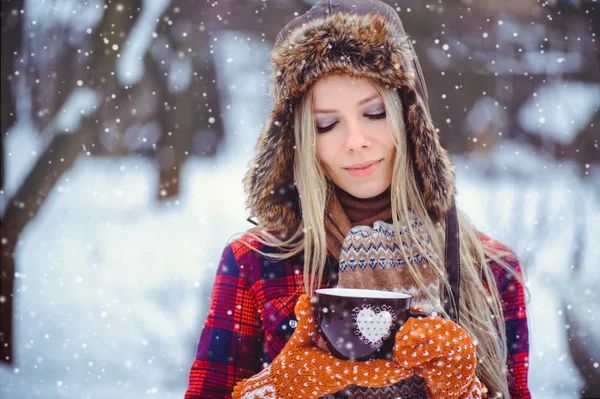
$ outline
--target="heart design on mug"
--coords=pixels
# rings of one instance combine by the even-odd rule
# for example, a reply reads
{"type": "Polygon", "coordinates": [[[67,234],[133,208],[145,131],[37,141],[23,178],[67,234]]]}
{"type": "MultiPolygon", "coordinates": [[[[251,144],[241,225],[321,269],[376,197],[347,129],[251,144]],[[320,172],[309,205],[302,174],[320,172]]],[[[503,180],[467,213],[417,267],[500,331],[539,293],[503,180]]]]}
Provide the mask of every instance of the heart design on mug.
{"type": "Polygon", "coordinates": [[[373,307],[366,305],[361,308],[356,308],[353,310],[355,323],[355,329],[354,333],[364,342],[373,347],[380,345],[383,340],[389,336],[396,318],[392,308],[388,306],[384,305],[380,307],[373,307]]]}

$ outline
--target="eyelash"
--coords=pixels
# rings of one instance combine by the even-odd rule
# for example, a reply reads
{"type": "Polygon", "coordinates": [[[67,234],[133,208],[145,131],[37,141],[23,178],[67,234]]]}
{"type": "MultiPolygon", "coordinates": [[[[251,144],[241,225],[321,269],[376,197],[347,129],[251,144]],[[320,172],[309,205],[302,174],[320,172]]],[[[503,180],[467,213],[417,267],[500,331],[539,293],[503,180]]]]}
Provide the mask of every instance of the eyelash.
{"type": "MultiPolygon", "coordinates": [[[[366,115],[369,119],[374,120],[378,120],[382,119],[386,117],[386,113],[385,111],[383,112],[378,114],[372,115],[366,115]]],[[[338,123],[336,122],[326,127],[317,127],[317,132],[320,133],[324,133],[329,131],[338,123]]]]}

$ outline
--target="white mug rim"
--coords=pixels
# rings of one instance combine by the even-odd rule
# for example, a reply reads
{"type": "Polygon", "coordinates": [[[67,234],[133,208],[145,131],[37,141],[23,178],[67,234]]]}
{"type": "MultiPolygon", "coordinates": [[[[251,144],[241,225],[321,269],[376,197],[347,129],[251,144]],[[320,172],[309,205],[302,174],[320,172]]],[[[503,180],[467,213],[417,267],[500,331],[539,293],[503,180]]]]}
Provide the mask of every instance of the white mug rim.
{"type": "Polygon", "coordinates": [[[369,299],[407,299],[411,298],[411,295],[405,293],[379,290],[364,289],[344,288],[322,288],[315,291],[316,294],[321,294],[342,297],[362,298],[369,299]]]}

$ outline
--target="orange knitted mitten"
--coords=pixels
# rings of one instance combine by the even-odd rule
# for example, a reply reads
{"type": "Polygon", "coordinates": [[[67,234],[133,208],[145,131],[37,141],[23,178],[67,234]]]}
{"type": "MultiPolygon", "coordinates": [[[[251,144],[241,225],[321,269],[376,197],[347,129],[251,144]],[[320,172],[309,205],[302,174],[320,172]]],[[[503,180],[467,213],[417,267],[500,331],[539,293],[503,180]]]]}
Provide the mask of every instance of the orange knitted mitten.
{"type": "Polygon", "coordinates": [[[261,398],[276,399],[319,398],[324,395],[337,392],[352,384],[367,387],[384,387],[392,385],[413,375],[414,373],[390,360],[352,361],[347,361],[339,359],[314,345],[313,338],[316,333],[316,326],[310,298],[305,294],[300,297],[295,308],[295,312],[298,322],[296,330],[284,348],[269,366],[254,376],[239,382],[234,388],[233,399],[252,399],[261,398]]]}
{"type": "Polygon", "coordinates": [[[444,398],[475,399],[484,398],[487,390],[476,376],[476,345],[471,336],[461,327],[453,321],[439,317],[409,318],[396,335],[393,353],[395,360],[404,367],[411,368],[427,382],[428,397],[433,399],[444,398]]]}

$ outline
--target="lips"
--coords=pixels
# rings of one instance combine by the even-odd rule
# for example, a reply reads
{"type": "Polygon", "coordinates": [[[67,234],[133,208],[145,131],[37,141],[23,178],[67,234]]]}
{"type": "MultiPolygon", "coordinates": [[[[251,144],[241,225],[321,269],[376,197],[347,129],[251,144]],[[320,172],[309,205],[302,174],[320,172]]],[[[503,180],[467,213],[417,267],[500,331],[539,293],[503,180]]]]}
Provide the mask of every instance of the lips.
{"type": "Polygon", "coordinates": [[[345,169],[350,170],[358,170],[365,169],[372,165],[380,162],[382,160],[376,160],[372,161],[369,161],[362,163],[355,164],[345,169]]]}
{"type": "Polygon", "coordinates": [[[359,177],[365,177],[371,175],[375,170],[381,162],[382,160],[376,161],[370,161],[360,164],[356,164],[351,167],[346,169],[352,176],[359,177]]]}

